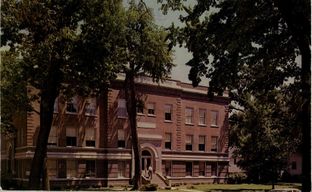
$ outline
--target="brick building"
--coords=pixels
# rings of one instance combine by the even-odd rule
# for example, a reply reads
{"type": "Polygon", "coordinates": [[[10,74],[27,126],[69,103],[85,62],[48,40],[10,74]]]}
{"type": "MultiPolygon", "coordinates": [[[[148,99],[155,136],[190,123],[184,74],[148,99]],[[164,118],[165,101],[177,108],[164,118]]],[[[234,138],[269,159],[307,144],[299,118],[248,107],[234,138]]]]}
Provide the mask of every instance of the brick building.
{"type": "MultiPolygon", "coordinates": [[[[228,155],[228,135],[227,109],[228,101],[227,97],[217,96],[212,100],[207,97],[207,87],[200,86],[194,89],[191,85],[179,81],[169,80],[159,85],[153,82],[148,78],[139,78],[137,82],[137,96],[141,101],[137,107],[137,127],[142,159],[142,175],[146,174],[146,170],[151,166],[153,170],[152,182],[163,185],[178,183],[204,183],[223,182],[227,176],[229,160],[228,155]]],[[[121,76],[112,86],[108,93],[96,98],[83,98],[76,96],[69,101],[65,101],[61,96],[56,100],[54,110],[54,118],[48,142],[48,169],[50,181],[52,186],[77,185],[94,185],[105,186],[115,184],[128,184],[133,174],[134,163],[132,158],[131,139],[127,119],[127,114],[123,90],[123,81],[121,76]]],[[[39,116],[35,113],[26,113],[17,116],[15,121],[18,131],[15,139],[2,138],[2,171],[8,171],[13,173],[14,177],[21,181],[27,181],[34,150],[39,123],[39,116]]],[[[39,103],[34,103],[35,108],[39,109],[39,103]]]]}

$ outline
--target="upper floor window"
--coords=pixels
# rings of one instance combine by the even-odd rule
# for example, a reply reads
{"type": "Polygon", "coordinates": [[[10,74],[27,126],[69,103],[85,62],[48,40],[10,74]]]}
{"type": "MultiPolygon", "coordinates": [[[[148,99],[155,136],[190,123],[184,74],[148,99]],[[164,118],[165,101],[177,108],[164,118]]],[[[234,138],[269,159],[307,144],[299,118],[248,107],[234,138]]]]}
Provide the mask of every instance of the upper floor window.
{"type": "Polygon", "coordinates": [[[185,149],[189,151],[192,151],[193,135],[186,135],[185,145],[185,149]]]}
{"type": "Polygon", "coordinates": [[[213,151],[217,152],[217,147],[218,137],[216,136],[212,136],[211,139],[211,151],[213,151]]]}
{"type": "Polygon", "coordinates": [[[170,121],[172,121],[172,105],[170,105],[166,104],[165,107],[165,120],[170,121]]]}
{"type": "Polygon", "coordinates": [[[137,112],[137,113],[142,114],[144,113],[144,107],[145,106],[138,104],[136,108],[137,112]]]}
{"type": "Polygon", "coordinates": [[[58,137],[57,134],[57,126],[52,126],[50,131],[48,141],[48,145],[52,146],[56,146],[57,144],[58,137]]]}
{"type": "Polygon", "coordinates": [[[148,103],[147,105],[148,115],[155,115],[155,103],[148,103]]]}
{"type": "Polygon", "coordinates": [[[218,111],[211,111],[211,126],[218,126],[218,115],[219,117],[218,111]]]}
{"type": "Polygon", "coordinates": [[[77,129],[74,127],[66,127],[66,146],[77,146],[77,129]]]}
{"type": "Polygon", "coordinates": [[[171,133],[165,133],[165,149],[171,149],[171,133]]]}
{"type": "Polygon", "coordinates": [[[88,99],[87,100],[85,106],[85,115],[96,115],[96,99],[94,98],[90,99],[92,98],[88,99]]]}
{"type": "Polygon", "coordinates": [[[78,111],[78,100],[76,96],[72,98],[68,101],[67,100],[66,107],[66,111],[70,113],[77,113],[78,111]]]}
{"type": "Polygon", "coordinates": [[[185,111],[185,123],[188,124],[193,124],[193,110],[194,112],[193,108],[186,108],[185,111]]]}
{"type": "Polygon", "coordinates": [[[95,129],[92,127],[88,128],[86,128],[85,133],[85,143],[87,147],[95,147],[95,129]]]}
{"type": "Polygon", "coordinates": [[[206,109],[199,109],[199,125],[206,125],[206,109]]]}
{"type": "Polygon", "coordinates": [[[126,101],[125,99],[118,99],[118,103],[117,114],[118,118],[126,118],[127,116],[126,101]]]}
{"type": "Polygon", "coordinates": [[[125,133],[124,129],[118,129],[118,145],[117,143],[118,147],[119,148],[124,148],[125,146],[125,133]]]}
{"type": "Polygon", "coordinates": [[[199,136],[199,143],[198,150],[201,151],[205,151],[205,136],[199,136]]]}

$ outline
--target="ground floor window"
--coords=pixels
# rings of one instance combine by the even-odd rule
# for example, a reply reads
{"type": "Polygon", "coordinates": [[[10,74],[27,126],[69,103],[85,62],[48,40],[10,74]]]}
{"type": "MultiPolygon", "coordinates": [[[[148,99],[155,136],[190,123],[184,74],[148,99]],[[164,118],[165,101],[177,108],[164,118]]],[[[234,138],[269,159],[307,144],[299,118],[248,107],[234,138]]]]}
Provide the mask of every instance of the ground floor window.
{"type": "Polygon", "coordinates": [[[74,160],[67,160],[66,163],[66,168],[67,166],[66,173],[66,177],[69,178],[77,177],[77,162],[74,160]]]}
{"type": "Polygon", "coordinates": [[[171,168],[171,164],[172,166],[171,161],[165,161],[165,176],[172,176],[172,175],[171,172],[172,174],[171,168]]]}
{"type": "Polygon", "coordinates": [[[217,163],[212,163],[211,166],[211,176],[218,176],[218,172],[217,174],[218,171],[217,168],[217,163]]]}
{"type": "Polygon", "coordinates": [[[47,166],[48,174],[50,178],[56,178],[57,176],[57,160],[48,160],[47,162],[47,166]]]}
{"type": "Polygon", "coordinates": [[[126,177],[126,162],[124,161],[120,161],[118,164],[118,177],[126,177]]]}
{"type": "Polygon", "coordinates": [[[205,162],[201,161],[199,163],[199,176],[205,176],[205,162]]]}
{"type": "Polygon", "coordinates": [[[193,169],[192,164],[192,162],[186,162],[186,166],[185,164],[186,170],[186,176],[192,176],[193,169]]]}
{"type": "Polygon", "coordinates": [[[85,176],[88,177],[94,177],[96,176],[95,171],[96,167],[95,166],[95,160],[86,160],[86,170],[85,174],[86,172],[85,176]]]}

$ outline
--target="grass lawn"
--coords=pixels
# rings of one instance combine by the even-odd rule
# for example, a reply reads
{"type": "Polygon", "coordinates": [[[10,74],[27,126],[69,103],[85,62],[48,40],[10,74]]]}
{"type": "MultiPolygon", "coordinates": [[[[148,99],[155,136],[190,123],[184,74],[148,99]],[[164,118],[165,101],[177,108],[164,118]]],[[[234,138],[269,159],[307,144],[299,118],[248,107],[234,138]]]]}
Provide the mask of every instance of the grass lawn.
{"type": "MultiPolygon", "coordinates": [[[[194,192],[199,191],[209,192],[210,191],[224,191],[228,192],[233,191],[267,191],[273,188],[270,184],[264,185],[266,184],[202,184],[200,185],[184,185],[177,187],[174,188],[170,191],[190,191],[194,190],[194,192]]],[[[301,188],[301,184],[289,183],[280,183],[276,185],[275,184],[275,188],[301,188]]],[[[167,191],[165,190],[160,190],[163,191],[167,191]]],[[[169,191],[171,190],[166,190],[169,191]]]]}

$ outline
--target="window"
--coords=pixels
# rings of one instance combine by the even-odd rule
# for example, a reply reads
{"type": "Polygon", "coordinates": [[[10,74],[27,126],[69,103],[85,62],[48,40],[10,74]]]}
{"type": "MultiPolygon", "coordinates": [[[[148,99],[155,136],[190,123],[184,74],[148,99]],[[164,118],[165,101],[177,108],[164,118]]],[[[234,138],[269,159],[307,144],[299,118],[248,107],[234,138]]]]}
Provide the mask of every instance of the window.
{"type": "Polygon", "coordinates": [[[171,149],[171,133],[165,133],[165,149],[171,149]]]}
{"type": "Polygon", "coordinates": [[[291,164],[291,169],[296,170],[297,169],[297,165],[295,161],[294,160],[291,164]]]}
{"type": "Polygon", "coordinates": [[[47,170],[49,170],[48,173],[49,177],[52,178],[56,178],[57,176],[57,160],[53,160],[49,159],[48,161],[47,159],[47,170]]]}
{"type": "Polygon", "coordinates": [[[76,141],[77,133],[77,129],[74,127],[66,127],[66,146],[75,146],[77,145],[76,141]]]}
{"type": "Polygon", "coordinates": [[[95,171],[95,160],[86,160],[86,171],[85,176],[88,177],[94,177],[96,176],[95,171]]]}
{"type": "Polygon", "coordinates": [[[211,111],[211,126],[218,126],[218,111],[211,111]]]}
{"type": "Polygon", "coordinates": [[[217,164],[216,163],[212,163],[211,166],[211,176],[218,176],[217,169],[217,164]]]}
{"type": "Polygon", "coordinates": [[[201,151],[205,151],[205,136],[199,136],[199,143],[198,150],[201,151]]]}
{"type": "Polygon", "coordinates": [[[171,176],[171,161],[165,161],[165,176],[171,176]]]}
{"type": "Polygon", "coordinates": [[[185,111],[185,123],[188,124],[193,124],[193,108],[186,108],[185,111]]]}
{"type": "Polygon", "coordinates": [[[122,129],[118,129],[118,148],[124,148],[125,146],[125,139],[124,130],[122,129]]]}
{"type": "Polygon", "coordinates": [[[75,97],[71,98],[68,102],[67,100],[66,111],[69,113],[77,113],[78,111],[78,101],[77,97],[75,97]]]}
{"type": "Polygon", "coordinates": [[[75,160],[67,160],[66,163],[67,170],[66,175],[67,179],[68,178],[76,177],[77,175],[77,165],[75,160]]]}
{"type": "Polygon", "coordinates": [[[205,162],[201,161],[199,163],[199,176],[205,176],[205,162]]]}
{"type": "Polygon", "coordinates": [[[50,134],[49,132],[48,145],[51,146],[57,146],[57,139],[58,141],[57,132],[57,126],[52,126],[51,129],[50,134]]]}
{"type": "Polygon", "coordinates": [[[58,113],[59,109],[58,104],[58,98],[56,98],[54,104],[54,113],[58,113]]]}
{"type": "Polygon", "coordinates": [[[118,99],[118,103],[117,114],[118,118],[126,118],[127,116],[126,102],[125,99],[118,99]]]}
{"type": "Polygon", "coordinates": [[[66,140],[66,146],[76,146],[77,145],[76,141],[76,137],[68,137],[67,135],[66,140]]]}
{"type": "Polygon", "coordinates": [[[119,161],[118,166],[118,177],[125,177],[126,173],[125,175],[126,171],[126,166],[125,161],[119,161]]]}
{"type": "Polygon", "coordinates": [[[91,147],[95,147],[95,129],[92,127],[88,127],[87,129],[86,127],[85,134],[85,140],[86,146],[91,147]]]}
{"type": "Polygon", "coordinates": [[[136,107],[137,113],[142,114],[144,113],[144,104],[142,102],[138,102],[136,107]]]}
{"type": "Polygon", "coordinates": [[[216,136],[212,136],[211,139],[211,151],[213,151],[217,152],[217,145],[218,137],[216,136]]]}
{"type": "Polygon", "coordinates": [[[186,135],[186,139],[185,144],[186,142],[185,147],[185,149],[189,151],[192,151],[193,135],[186,135]]]}
{"type": "Polygon", "coordinates": [[[172,119],[172,105],[165,105],[165,120],[167,121],[171,121],[172,119]]]}
{"type": "Polygon", "coordinates": [[[186,162],[186,176],[192,176],[192,162],[186,162]]]}
{"type": "Polygon", "coordinates": [[[147,103],[148,115],[155,115],[155,103],[149,103],[148,105],[147,103]]]}
{"type": "Polygon", "coordinates": [[[94,98],[90,99],[87,99],[85,106],[85,115],[89,115],[92,116],[96,115],[96,99],[94,98]]]}
{"type": "Polygon", "coordinates": [[[199,109],[199,125],[206,125],[206,110],[204,109],[199,109]]]}

